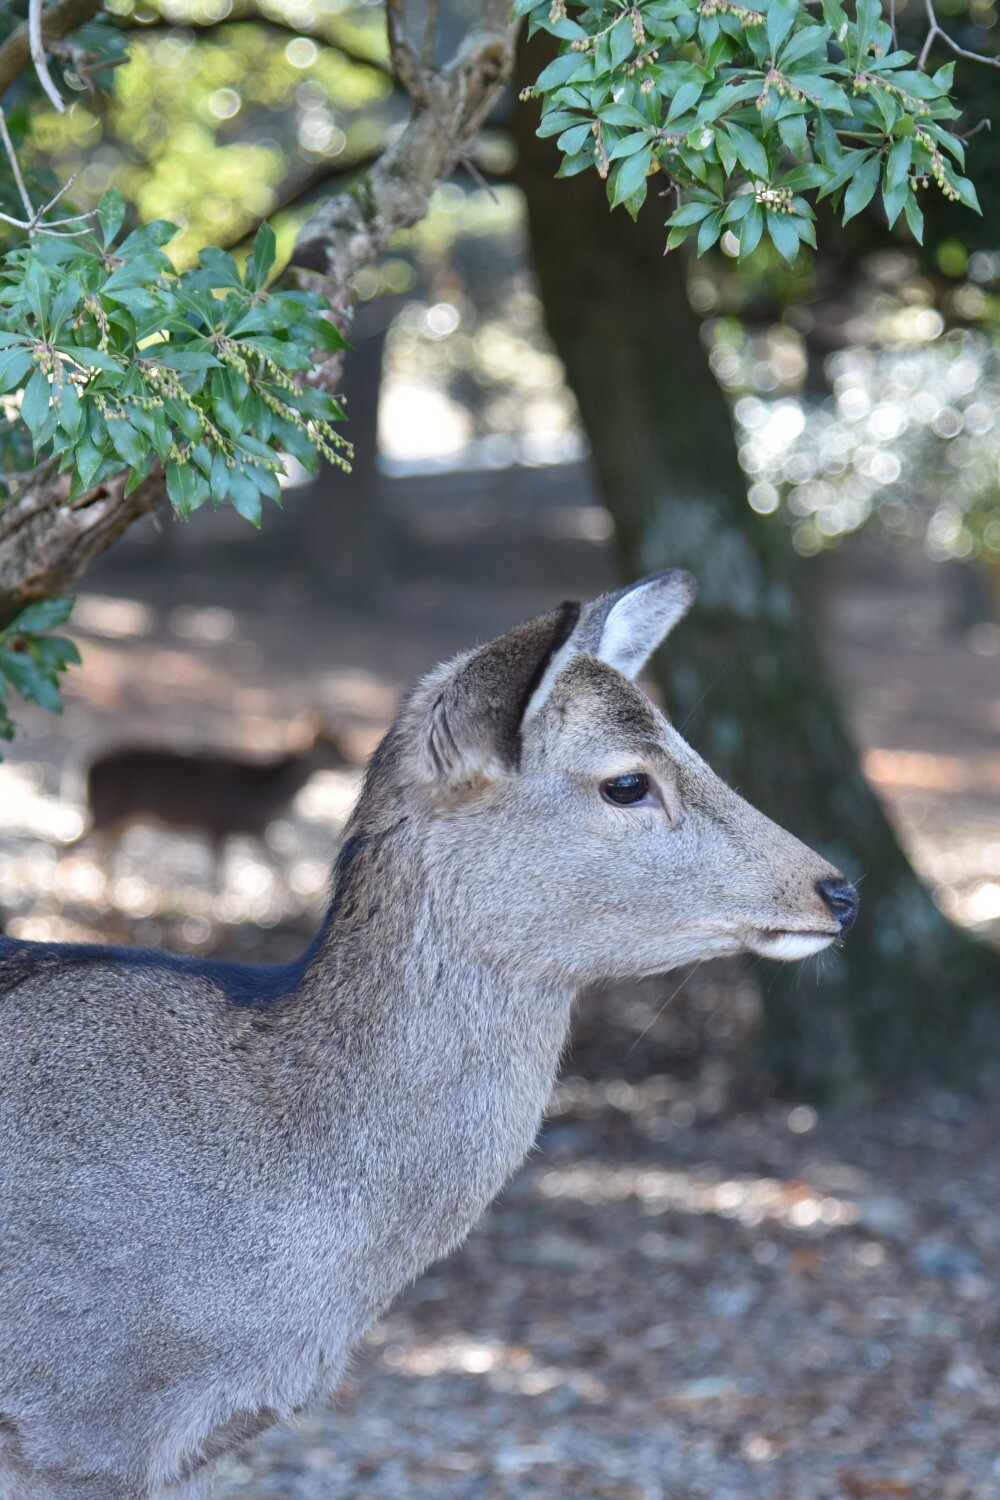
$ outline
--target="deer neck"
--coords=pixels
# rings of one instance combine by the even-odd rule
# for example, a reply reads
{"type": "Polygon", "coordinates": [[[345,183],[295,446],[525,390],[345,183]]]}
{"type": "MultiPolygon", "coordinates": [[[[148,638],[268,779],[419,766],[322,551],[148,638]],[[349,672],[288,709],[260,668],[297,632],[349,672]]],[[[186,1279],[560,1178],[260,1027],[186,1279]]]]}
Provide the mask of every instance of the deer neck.
{"type": "Polygon", "coordinates": [[[309,1121],[315,1177],[329,1180],[331,1142],[356,1200],[357,1251],[373,1267],[366,1294],[374,1308],[389,1289],[380,1285],[380,1266],[406,1266],[408,1275],[459,1242],[530,1148],[549,1098],[568,1025],[572,994],[525,972],[507,972],[480,958],[462,932],[449,929],[449,913],[437,904],[417,849],[402,827],[382,837],[359,835],[344,847],[331,912],[292,1022],[300,1045],[285,1049],[299,1079],[309,1078],[302,1116],[309,1121]]]}

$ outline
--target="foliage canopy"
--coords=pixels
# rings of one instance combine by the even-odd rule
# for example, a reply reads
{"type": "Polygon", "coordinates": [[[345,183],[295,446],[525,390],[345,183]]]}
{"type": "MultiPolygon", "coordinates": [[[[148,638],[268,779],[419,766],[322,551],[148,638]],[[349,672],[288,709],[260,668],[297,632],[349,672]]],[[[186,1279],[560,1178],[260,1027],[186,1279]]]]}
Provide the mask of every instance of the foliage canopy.
{"type": "Polygon", "coordinates": [[[835,197],[845,223],[868,206],[879,190],[890,228],[903,214],[915,238],[922,239],[923,217],[919,194],[933,182],[944,195],[979,211],[975,187],[958,170],[966,160],[963,140],[946,126],[960,114],[952,100],[953,62],[925,74],[912,54],[899,48],[878,0],[859,0],[852,14],[837,0],[823,0],[819,16],[800,0],[760,0],[759,9],[733,0],[663,0],[624,6],[614,0],[515,0],[515,12],[559,39],[559,55],[542,71],[532,91],[544,101],[540,135],[555,136],[564,155],[561,177],[594,168],[607,182],[609,200],[636,215],[659,172],[677,188],[680,201],[668,218],[670,248],[696,234],[699,255],[728,232],[735,237],[741,259],[755,251],[765,233],[786,262],[794,261],[803,243],[816,246],[811,198],[835,197]]]}

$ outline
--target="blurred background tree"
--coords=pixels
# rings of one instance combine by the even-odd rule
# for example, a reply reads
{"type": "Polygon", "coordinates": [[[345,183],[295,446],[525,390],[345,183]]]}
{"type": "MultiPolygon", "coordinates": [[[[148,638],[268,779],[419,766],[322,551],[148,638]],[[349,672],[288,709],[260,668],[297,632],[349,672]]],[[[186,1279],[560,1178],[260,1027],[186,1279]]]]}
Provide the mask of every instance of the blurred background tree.
{"type": "MultiPolygon", "coordinates": [[[[705,259],[663,254],[667,208],[654,194],[635,222],[610,209],[593,171],[556,184],[554,145],[535,136],[536,109],[504,102],[485,130],[473,107],[463,141],[445,142],[413,198],[342,261],[344,305],[359,300],[357,349],[343,375],[361,462],[355,481],[327,474],[328,518],[360,564],[353,580],[362,600],[380,576],[375,423],[380,375],[388,449],[438,433],[424,460],[563,461],[583,452],[582,423],[626,574],[682,563],[698,574],[703,592],[677,664],[663,663],[667,700],[691,741],[749,797],[866,881],[863,922],[803,994],[786,968],[767,978],[761,1054],[784,1088],[842,1096],[938,1070],[972,1081],[995,1074],[997,957],[947,923],[912,873],[858,765],[823,658],[822,553],[864,526],[887,538],[921,538],[936,557],[999,556],[994,331],[997,232],[993,135],[983,128],[996,96],[996,73],[979,62],[958,64],[971,177],[986,186],[982,221],[946,201],[929,206],[924,248],[872,206],[842,229],[828,209],[820,215],[817,254],[787,267],[773,250],[738,265],[732,235],[705,259]],[[526,207],[546,324],[565,369],[571,396],[543,336],[529,272],[517,263],[526,207]],[[402,226],[429,205],[428,218],[409,233],[402,226]]],[[[281,256],[335,272],[326,248],[362,205],[379,154],[413,127],[411,99],[394,81],[383,13],[374,6],[274,0],[119,0],[98,28],[110,62],[125,38],[130,65],[113,69],[107,94],[93,95],[67,55],[58,81],[79,102],[60,116],[24,73],[8,115],[21,128],[27,171],[54,189],[75,170],[82,204],[120,186],[143,218],[168,217],[182,229],[170,252],[183,265],[204,242],[241,246],[265,216],[275,225],[281,256]],[[331,189],[354,187],[342,222],[327,210],[331,189]]],[[[436,36],[434,58],[456,57],[475,14],[455,5],[412,18],[436,36]]],[[[990,52],[993,5],[952,7],[946,22],[967,51],[990,52]]],[[[928,31],[922,8],[896,3],[902,43],[918,51],[928,31]]],[[[521,54],[519,84],[536,79],[552,42],[538,37],[521,54]]],[[[3,18],[12,33],[24,6],[3,18]]]]}

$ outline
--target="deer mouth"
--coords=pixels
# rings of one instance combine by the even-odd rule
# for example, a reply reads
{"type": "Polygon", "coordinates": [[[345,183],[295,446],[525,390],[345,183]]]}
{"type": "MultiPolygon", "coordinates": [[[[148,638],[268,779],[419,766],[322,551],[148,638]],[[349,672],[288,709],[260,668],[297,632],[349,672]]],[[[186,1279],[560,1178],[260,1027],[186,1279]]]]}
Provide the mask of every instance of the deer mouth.
{"type": "Polygon", "coordinates": [[[783,961],[795,961],[817,954],[829,946],[840,935],[840,931],[765,929],[756,934],[748,944],[751,951],[761,956],[783,961]]]}

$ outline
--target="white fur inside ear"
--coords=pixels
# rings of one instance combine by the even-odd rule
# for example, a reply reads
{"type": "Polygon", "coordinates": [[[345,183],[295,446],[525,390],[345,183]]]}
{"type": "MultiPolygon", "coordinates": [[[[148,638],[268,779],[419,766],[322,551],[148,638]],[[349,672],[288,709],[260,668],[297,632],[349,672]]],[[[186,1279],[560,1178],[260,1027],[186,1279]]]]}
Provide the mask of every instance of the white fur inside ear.
{"type": "Polygon", "coordinates": [[[550,696],[557,679],[574,655],[578,654],[580,647],[575,642],[575,632],[553,655],[528,703],[521,720],[522,727],[527,725],[542,709],[550,696]]]}
{"type": "Polygon", "coordinates": [[[639,583],[621,596],[607,615],[595,655],[630,678],[637,676],[653,652],[690,607],[695,595],[695,584],[691,575],[681,570],[674,570],[639,583]]]}

